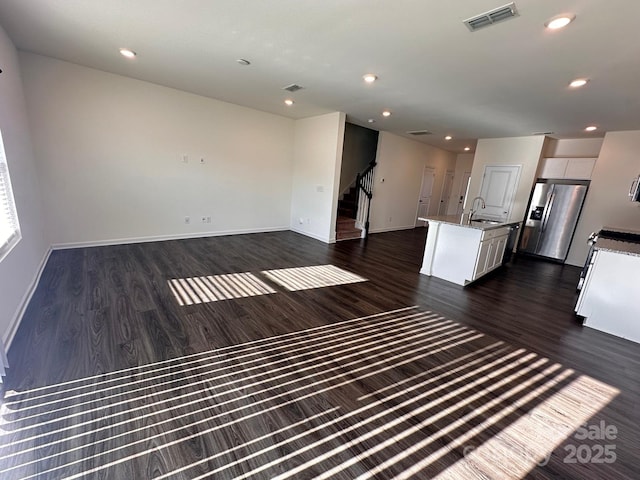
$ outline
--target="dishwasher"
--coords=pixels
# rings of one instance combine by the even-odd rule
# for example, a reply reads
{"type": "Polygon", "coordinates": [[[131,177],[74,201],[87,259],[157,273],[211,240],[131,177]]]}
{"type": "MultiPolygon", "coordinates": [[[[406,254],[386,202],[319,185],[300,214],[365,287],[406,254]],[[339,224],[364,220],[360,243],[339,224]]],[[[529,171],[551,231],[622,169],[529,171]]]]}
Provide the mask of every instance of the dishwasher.
{"type": "Polygon", "coordinates": [[[502,260],[502,265],[504,265],[510,261],[512,257],[514,248],[517,240],[520,224],[516,224],[511,227],[507,240],[502,260]]]}

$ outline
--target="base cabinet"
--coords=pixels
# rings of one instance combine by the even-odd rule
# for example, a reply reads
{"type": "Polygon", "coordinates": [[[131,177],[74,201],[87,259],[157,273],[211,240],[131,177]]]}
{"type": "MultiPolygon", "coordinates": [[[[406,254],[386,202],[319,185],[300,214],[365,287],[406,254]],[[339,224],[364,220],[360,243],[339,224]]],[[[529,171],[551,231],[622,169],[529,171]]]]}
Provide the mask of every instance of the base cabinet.
{"type": "Polygon", "coordinates": [[[502,265],[502,262],[506,248],[508,240],[509,235],[508,233],[494,239],[495,249],[495,257],[490,269],[490,271],[502,265]]]}
{"type": "Polygon", "coordinates": [[[473,280],[474,280],[499,267],[502,263],[508,236],[509,228],[501,229],[480,242],[476,264],[474,271],[473,280]]]}
{"type": "Polygon", "coordinates": [[[478,250],[478,255],[474,272],[473,278],[474,280],[487,273],[487,266],[488,260],[493,254],[494,245],[490,240],[480,242],[480,246],[478,250]]]}
{"type": "Polygon", "coordinates": [[[468,284],[495,269],[501,266],[504,253],[511,227],[507,226],[484,230],[461,225],[455,225],[430,221],[421,272],[426,275],[434,276],[463,286],[468,284]]]}
{"type": "Polygon", "coordinates": [[[576,313],[584,318],[584,326],[592,328],[636,342],[640,342],[640,303],[638,299],[640,290],[637,283],[637,274],[640,270],[640,256],[601,250],[596,250],[578,299],[576,307],[576,313]]]}

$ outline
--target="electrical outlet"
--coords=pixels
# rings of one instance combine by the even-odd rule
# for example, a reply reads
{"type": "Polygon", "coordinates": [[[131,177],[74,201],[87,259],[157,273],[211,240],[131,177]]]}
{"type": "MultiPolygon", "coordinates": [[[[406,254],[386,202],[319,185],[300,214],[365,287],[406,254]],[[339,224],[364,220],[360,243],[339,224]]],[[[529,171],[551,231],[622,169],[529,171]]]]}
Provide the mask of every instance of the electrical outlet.
{"type": "Polygon", "coordinates": [[[205,161],[204,157],[200,157],[200,164],[204,164],[205,162],[205,161]]]}
{"type": "Polygon", "coordinates": [[[183,163],[188,163],[188,161],[189,159],[187,154],[183,154],[181,157],[183,163]]]}
{"type": "Polygon", "coordinates": [[[190,224],[190,218],[189,216],[185,216],[184,219],[184,223],[186,224],[190,224]]]}
{"type": "Polygon", "coordinates": [[[212,220],[211,221],[211,216],[207,216],[206,219],[206,223],[211,224],[212,220]]]}
{"type": "Polygon", "coordinates": [[[204,215],[201,219],[202,223],[207,223],[207,217],[205,216],[204,215]]]}

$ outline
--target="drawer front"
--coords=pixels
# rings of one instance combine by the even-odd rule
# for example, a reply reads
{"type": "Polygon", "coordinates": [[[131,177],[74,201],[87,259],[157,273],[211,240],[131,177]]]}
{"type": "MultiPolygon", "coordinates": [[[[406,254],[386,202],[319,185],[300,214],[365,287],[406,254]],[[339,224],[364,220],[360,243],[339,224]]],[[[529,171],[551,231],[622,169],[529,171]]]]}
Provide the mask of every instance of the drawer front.
{"type": "Polygon", "coordinates": [[[498,228],[484,231],[482,237],[482,241],[490,240],[491,239],[502,236],[509,235],[510,229],[510,227],[501,227],[503,228],[498,228]]]}

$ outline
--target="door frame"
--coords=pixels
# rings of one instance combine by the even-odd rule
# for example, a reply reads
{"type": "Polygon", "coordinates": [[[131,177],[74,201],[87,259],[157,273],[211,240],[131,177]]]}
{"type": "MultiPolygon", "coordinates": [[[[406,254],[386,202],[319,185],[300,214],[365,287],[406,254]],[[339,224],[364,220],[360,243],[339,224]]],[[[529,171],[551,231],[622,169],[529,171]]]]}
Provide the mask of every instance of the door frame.
{"type": "Polygon", "coordinates": [[[418,219],[421,204],[420,200],[422,197],[422,193],[424,185],[425,175],[427,170],[432,170],[433,180],[431,194],[429,204],[427,208],[427,216],[429,208],[430,210],[431,199],[433,196],[433,186],[435,185],[436,175],[436,170],[433,166],[425,165],[423,168],[420,189],[418,194],[418,198],[416,212],[414,216],[414,228],[418,226],[427,226],[427,222],[419,222],[418,219]],[[417,225],[420,223],[424,223],[424,225],[417,225]]]}
{"type": "Polygon", "coordinates": [[[458,200],[458,204],[456,208],[456,215],[463,215],[469,191],[471,180],[471,171],[464,171],[462,175],[461,187],[460,188],[458,200]]]}
{"type": "Polygon", "coordinates": [[[438,207],[438,215],[447,215],[447,211],[449,207],[449,202],[451,199],[452,192],[455,175],[455,172],[452,170],[446,170],[444,176],[442,185],[440,201],[438,207]],[[448,198],[445,199],[445,196],[447,181],[450,177],[451,182],[450,187],[448,198]],[[444,212],[441,212],[442,206],[444,201],[447,207],[444,212]]]}

